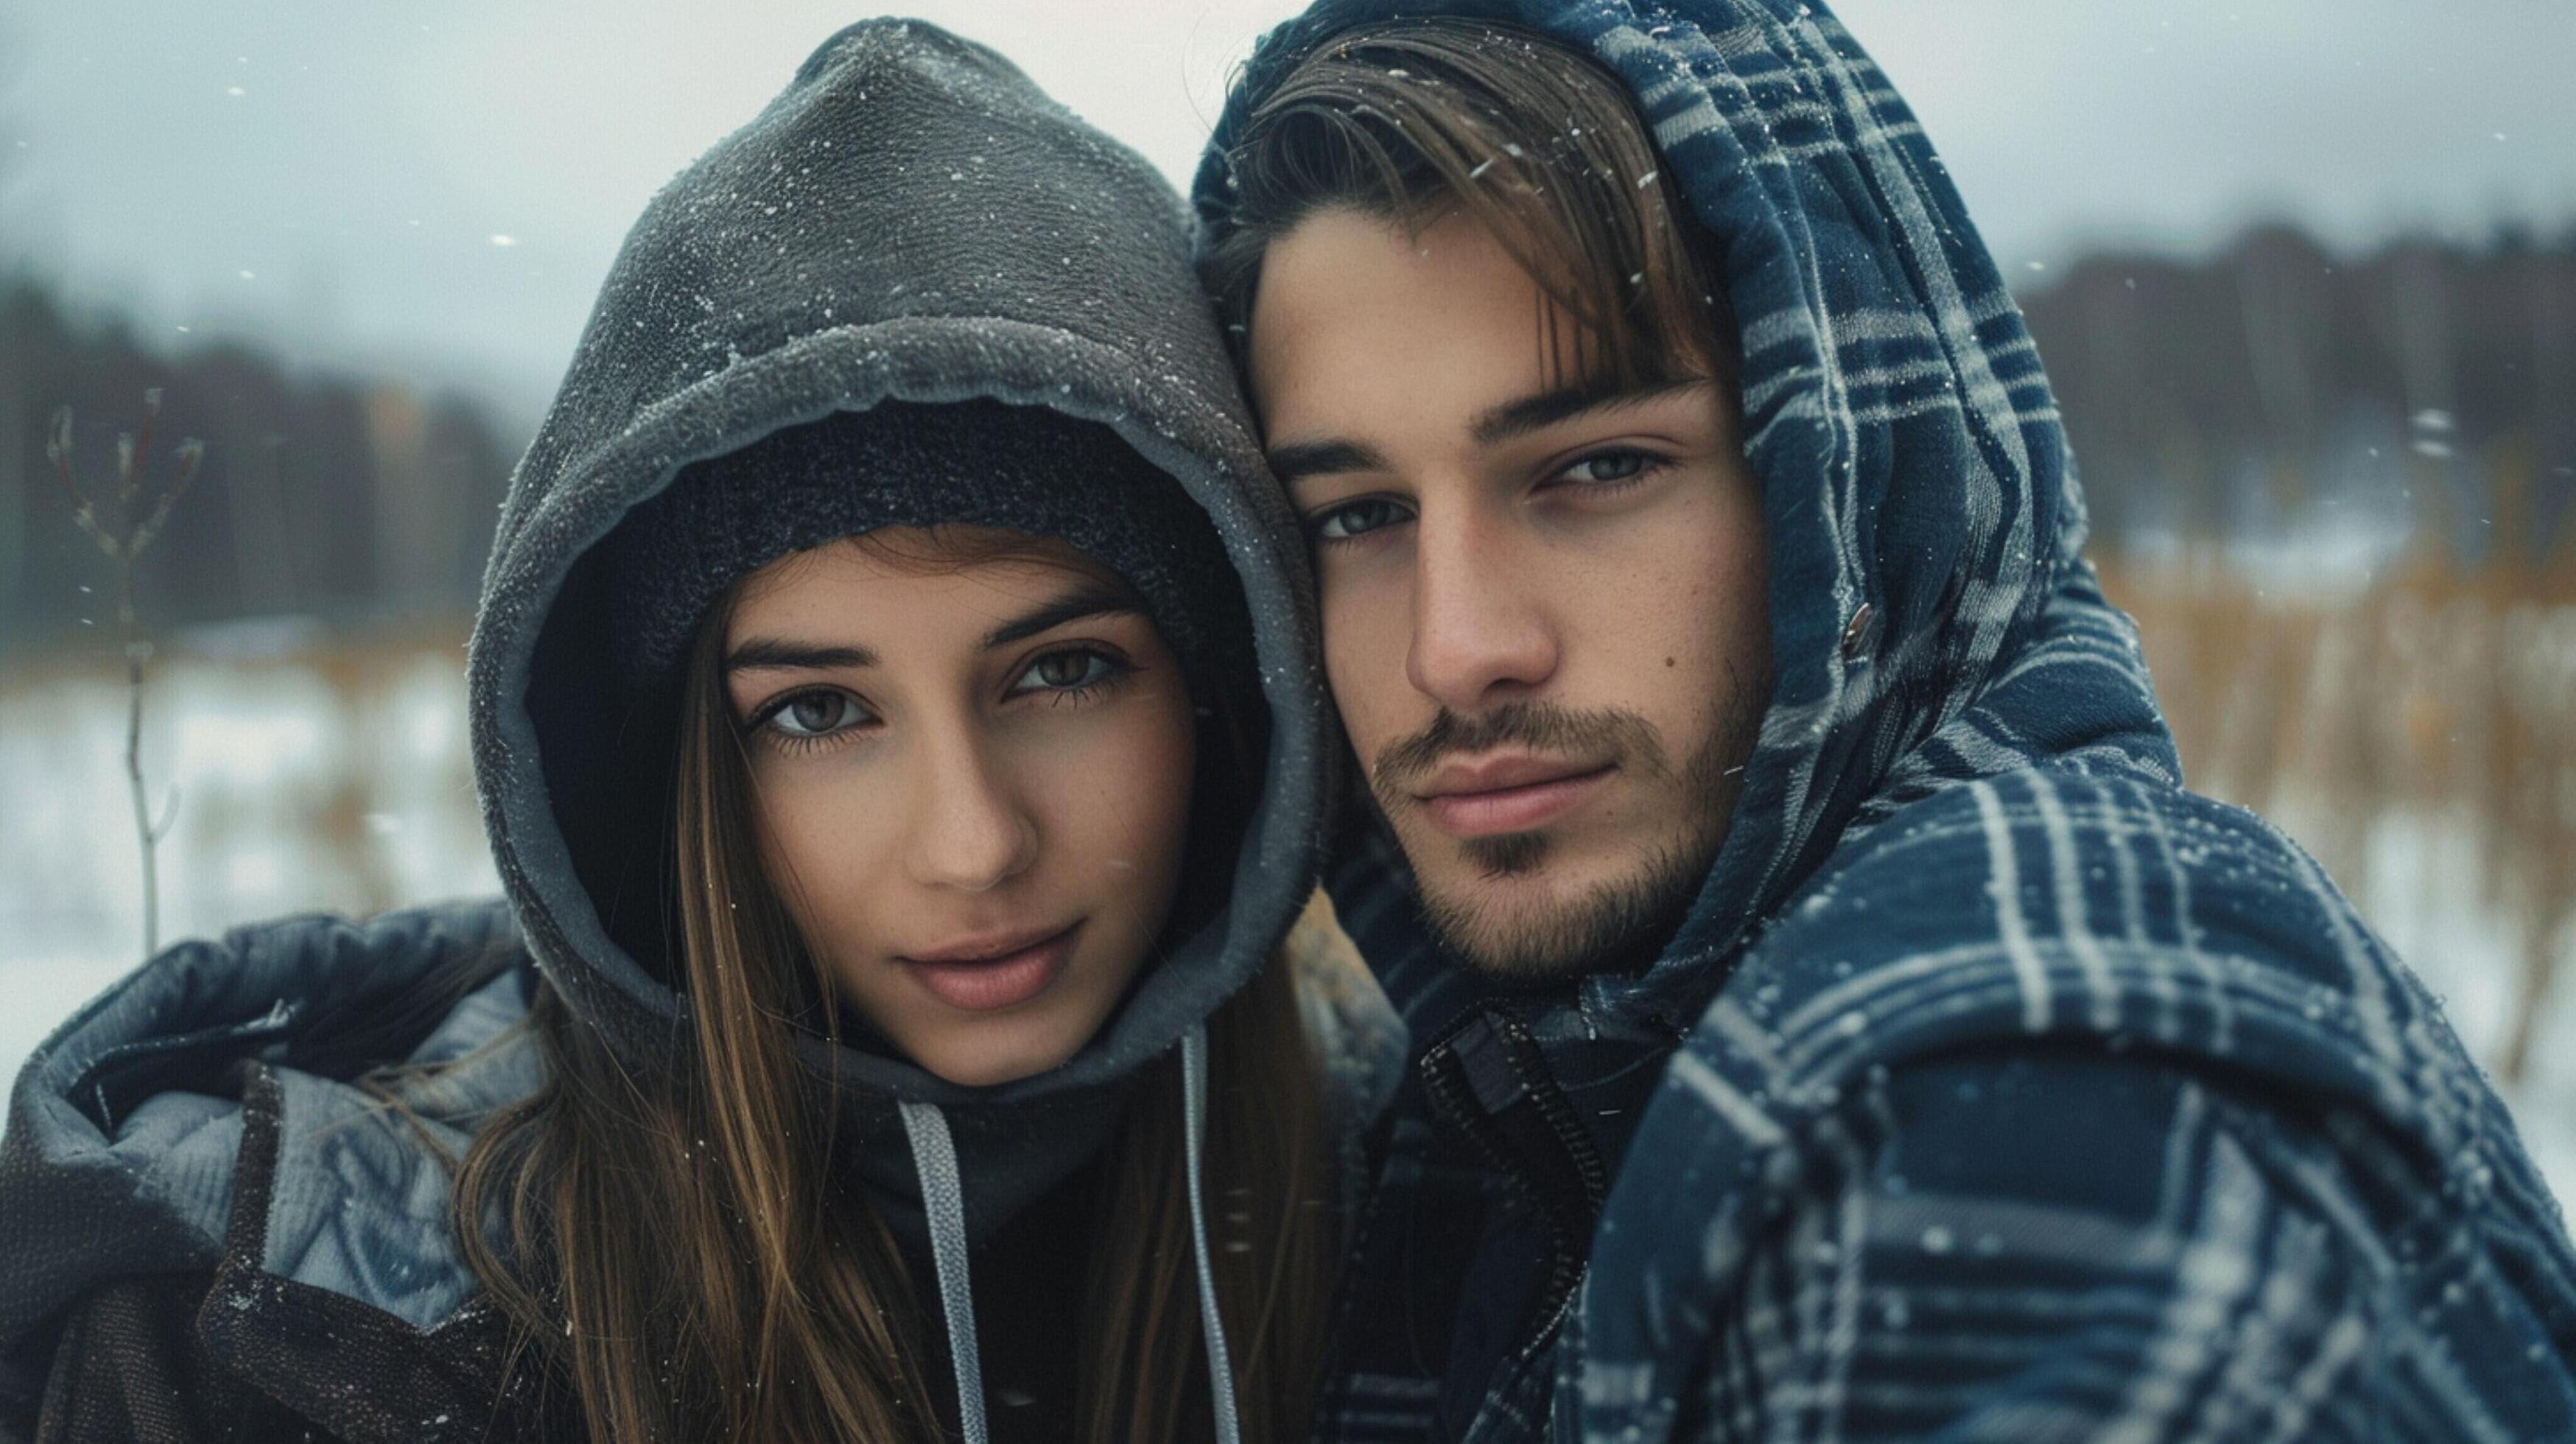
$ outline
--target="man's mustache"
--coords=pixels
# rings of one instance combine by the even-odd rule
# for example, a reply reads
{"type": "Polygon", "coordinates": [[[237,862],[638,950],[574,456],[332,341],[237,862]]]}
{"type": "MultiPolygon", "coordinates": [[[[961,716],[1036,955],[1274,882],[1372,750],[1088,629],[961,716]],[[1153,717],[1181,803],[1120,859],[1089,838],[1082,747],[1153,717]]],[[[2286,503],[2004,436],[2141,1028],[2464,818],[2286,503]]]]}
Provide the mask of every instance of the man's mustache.
{"type": "Polygon", "coordinates": [[[1445,757],[1474,755],[1512,744],[1537,752],[1625,768],[1650,775],[1669,770],[1659,732],[1649,721],[1634,713],[1610,709],[1576,710],[1536,701],[1508,702],[1468,717],[1443,707],[1422,731],[1381,748],[1370,769],[1371,788],[1384,808],[1410,796],[1407,784],[1431,772],[1445,757]]]}

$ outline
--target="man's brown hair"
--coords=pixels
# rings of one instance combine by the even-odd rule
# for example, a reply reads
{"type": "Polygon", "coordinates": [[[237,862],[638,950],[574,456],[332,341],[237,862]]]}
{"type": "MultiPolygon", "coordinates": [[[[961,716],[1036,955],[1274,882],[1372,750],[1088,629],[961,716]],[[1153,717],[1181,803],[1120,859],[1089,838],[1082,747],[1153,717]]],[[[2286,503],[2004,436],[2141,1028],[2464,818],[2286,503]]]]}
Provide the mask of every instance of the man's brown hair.
{"type": "Polygon", "coordinates": [[[1461,213],[1485,226],[1553,303],[1541,320],[1544,351],[1554,359],[1568,317],[1578,379],[1625,390],[1700,375],[1733,382],[1740,350],[1709,236],[1685,221],[1681,200],[1622,81],[1590,58],[1531,32],[1493,22],[1426,16],[1357,26],[1317,45],[1256,102],[1239,141],[1226,152],[1231,203],[1222,237],[1206,254],[1205,276],[1240,355],[1269,245],[1319,211],[1346,207],[1416,229],[1461,213]]]}

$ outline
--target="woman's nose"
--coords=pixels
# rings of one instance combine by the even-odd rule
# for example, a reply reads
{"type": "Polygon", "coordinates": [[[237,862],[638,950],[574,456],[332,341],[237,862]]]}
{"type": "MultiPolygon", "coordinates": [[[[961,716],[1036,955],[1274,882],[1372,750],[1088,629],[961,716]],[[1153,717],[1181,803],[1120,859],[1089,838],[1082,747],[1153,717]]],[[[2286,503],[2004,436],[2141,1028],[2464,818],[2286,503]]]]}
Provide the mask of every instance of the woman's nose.
{"type": "Polygon", "coordinates": [[[1027,870],[1036,860],[1039,839],[1035,823],[985,749],[970,740],[955,739],[926,748],[910,854],[912,879],[926,886],[969,892],[984,892],[1027,870]]]}

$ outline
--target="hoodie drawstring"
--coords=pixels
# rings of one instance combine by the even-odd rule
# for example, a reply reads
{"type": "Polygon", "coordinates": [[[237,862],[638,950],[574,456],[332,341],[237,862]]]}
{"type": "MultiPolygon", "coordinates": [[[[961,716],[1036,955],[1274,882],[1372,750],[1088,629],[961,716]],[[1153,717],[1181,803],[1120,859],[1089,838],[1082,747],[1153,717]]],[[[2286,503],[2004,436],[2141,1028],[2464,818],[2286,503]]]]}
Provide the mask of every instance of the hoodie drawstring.
{"type": "MultiPolygon", "coordinates": [[[[971,1291],[961,1183],[953,1141],[943,1113],[933,1104],[905,1102],[898,1104],[919,1179],[959,1396],[959,1415],[965,1444],[989,1444],[971,1291]]],[[[1218,1444],[1240,1444],[1240,1429],[1229,1350],[1217,1304],[1204,1212],[1202,1172],[1207,1082],[1205,1025],[1197,1023],[1182,1038],[1186,1179],[1200,1310],[1218,1444]]]]}
{"type": "Polygon", "coordinates": [[[989,1444],[969,1272],[968,1241],[963,1212],[960,1176],[953,1143],[944,1115],[934,1104],[903,1102],[898,1107],[910,1144],[922,1196],[958,1390],[960,1420],[965,1444],[989,1444]]]}
{"type": "Polygon", "coordinates": [[[1205,1126],[1207,1079],[1205,1024],[1193,1024],[1182,1040],[1186,1175],[1201,1317],[1218,1444],[1240,1444],[1239,1422],[1229,1352],[1218,1309],[1205,1224],[1201,1164],[1205,1126]]]}

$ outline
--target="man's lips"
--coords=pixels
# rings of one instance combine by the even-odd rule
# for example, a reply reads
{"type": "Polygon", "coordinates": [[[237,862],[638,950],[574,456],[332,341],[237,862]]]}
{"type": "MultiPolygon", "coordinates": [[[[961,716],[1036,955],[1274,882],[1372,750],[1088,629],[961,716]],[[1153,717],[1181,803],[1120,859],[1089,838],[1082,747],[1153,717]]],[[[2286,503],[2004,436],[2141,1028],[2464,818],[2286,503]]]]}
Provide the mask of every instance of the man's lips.
{"type": "Polygon", "coordinates": [[[919,954],[897,956],[897,963],[938,1001],[965,1011],[991,1011],[1013,1006],[1036,996],[1060,976],[1069,960],[1082,922],[1047,930],[1029,930],[962,940],[919,954]]]}
{"type": "Polygon", "coordinates": [[[1587,798],[1615,769],[1615,764],[1596,764],[1518,755],[1450,765],[1439,769],[1416,794],[1434,824],[1451,835],[1466,838],[1527,832],[1555,820],[1587,798]]]}

